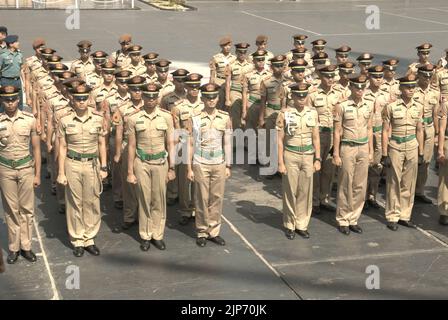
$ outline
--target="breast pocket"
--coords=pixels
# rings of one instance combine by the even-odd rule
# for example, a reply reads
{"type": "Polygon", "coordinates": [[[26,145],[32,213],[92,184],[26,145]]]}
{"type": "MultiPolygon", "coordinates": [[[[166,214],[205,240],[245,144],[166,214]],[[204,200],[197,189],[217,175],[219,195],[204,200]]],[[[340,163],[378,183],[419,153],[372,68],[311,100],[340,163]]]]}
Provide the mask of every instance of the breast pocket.
{"type": "Polygon", "coordinates": [[[394,111],[392,115],[393,122],[397,124],[402,124],[404,121],[404,112],[402,111],[394,111]]]}
{"type": "Polygon", "coordinates": [[[322,100],[316,100],[314,103],[315,108],[320,108],[325,106],[325,102],[322,100]]]}
{"type": "Polygon", "coordinates": [[[354,112],[344,112],[344,119],[347,120],[353,120],[355,119],[355,115],[354,112]]]}
{"type": "Polygon", "coordinates": [[[305,122],[307,127],[315,127],[317,125],[316,120],[315,118],[307,118],[305,122]]]}
{"type": "Polygon", "coordinates": [[[65,130],[66,134],[69,135],[74,135],[79,133],[79,129],[75,126],[67,126],[65,130]]]}

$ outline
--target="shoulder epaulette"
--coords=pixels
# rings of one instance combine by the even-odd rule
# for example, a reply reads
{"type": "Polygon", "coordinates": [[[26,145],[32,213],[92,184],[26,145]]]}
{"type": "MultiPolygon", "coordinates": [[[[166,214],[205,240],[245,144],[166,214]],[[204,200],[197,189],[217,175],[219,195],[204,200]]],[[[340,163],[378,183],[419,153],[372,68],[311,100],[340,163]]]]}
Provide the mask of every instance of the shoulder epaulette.
{"type": "Polygon", "coordinates": [[[138,112],[142,111],[142,109],[137,109],[133,111],[129,114],[128,113],[128,117],[130,117],[134,115],[135,114],[140,113],[138,112]]]}
{"type": "Polygon", "coordinates": [[[93,111],[92,109],[92,114],[93,114],[103,117],[103,114],[101,112],[94,109],[93,111]]]}
{"type": "Polygon", "coordinates": [[[159,110],[163,112],[171,115],[171,112],[165,109],[159,107],[159,110]]]}
{"type": "Polygon", "coordinates": [[[221,110],[217,110],[219,111],[217,112],[225,115],[229,115],[229,113],[225,111],[221,110]]]}

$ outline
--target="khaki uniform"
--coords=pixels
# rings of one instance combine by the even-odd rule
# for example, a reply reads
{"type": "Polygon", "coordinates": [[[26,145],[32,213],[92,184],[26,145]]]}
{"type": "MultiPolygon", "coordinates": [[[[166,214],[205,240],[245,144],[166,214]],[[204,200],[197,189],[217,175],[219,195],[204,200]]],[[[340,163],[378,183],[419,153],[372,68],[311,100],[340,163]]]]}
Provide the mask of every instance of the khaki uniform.
{"type": "MultiPolygon", "coordinates": [[[[274,54],[270,51],[266,51],[265,60],[265,69],[269,69],[271,65],[270,59],[274,58],[274,54]]],[[[249,63],[253,64],[253,57],[252,55],[248,55],[247,60],[249,63]]]]}
{"type": "Polygon", "coordinates": [[[446,98],[448,98],[448,68],[444,68],[438,69],[435,73],[431,82],[431,86],[432,88],[440,91],[441,97],[446,98]]]}
{"type": "Polygon", "coordinates": [[[197,237],[208,237],[212,238],[218,236],[220,232],[223,201],[225,185],[225,152],[223,142],[224,136],[228,133],[225,128],[232,125],[228,113],[220,110],[215,110],[213,114],[209,115],[204,111],[197,116],[192,117],[192,125],[194,145],[193,163],[195,200],[196,216],[195,220],[197,232],[197,237]]]}
{"type": "MultiPolygon", "coordinates": [[[[177,167],[176,177],[178,187],[179,201],[179,210],[182,216],[191,217],[194,209],[194,184],[189,181],[187,177],[188,171],[188,166],[185,162],[181,162],[177,167]]],[[[187,131],[190,131],[189,125],[193,116],[199,115],[204,107],[203,103],[199,98],[195,103],[191,103],[187,98],[180,101],[173,107],[172,112],[174,123],[174,127],[177,129],[183,129],[187,131]]],[[[181,143],[185,140],[185,137],[181,137],[182,141],[181,143]]]]}
{"type": "Polygon", "coordinates": [[[390,80],[392,81],[386,81],[384,78],[384,81],[380,88],[381,90],[386,92],[392,99],[398,98],[401,94],[400,90],[399,89],[399,81],[396,79],[390,80]]]}
{"type": "Polygon", "coordinates": [[[315,173],[313,191],[313,206],[318,206],[322,203],[328,204],[331,192],[331,185],[334,172],[334,166],[332,163],[332,155],[329,154],[333,146],[333,118],[334,106],[340,101],[341,93],[332,88],[327,94],[320,86],[314,91],[309,94],[311,104],[316,110],[319,116],[320,143],[320,157],[322,161],[321,170],[315,173]]]}
{"type": "Polygon", "coordinates": [[[98,149],[99,136],[104,135],[103,126],[103,117],[95,111],[88,109],[88,114],[87,118],[83,119],[78,118],[75,112],[70,113],[60,119],[59,132],[59,137],[65,137],[67,148],[67,157],[65,163],[65,167],[66,177],[68,182],[65,189],[66,212],[68,232],[70,236],[70,241],[74,247],[86,247],[94,244],[94,240],[100,228],[101,219],[100,200],[102,185],[100,174],[100,165],[98,161],[99,147],[98,149]],[[82,161],[69,158],[69,156],[82,157],[82,161]]]}
{"type": "Polygon", "coordinates": [[[418,69],[420,67],[424,65],[430,64],[430,62],[423,64],[418,61],[411,63],[408,67],[407,74],[412,74],[417,75],[418,69]]]}
{"type": "MultiPolygon", "coordinates": [[[[96,88],[92,95],[93,95],[93,100],[97,102],[106,100],[110,101],[111,98],[115,97],[118,93],[117,89],[117,85],[113,83],[109,86],[105,86],[103,82],[100,86],[96,88]]],[[[110,103],[109,106],[110,108],[110,103]]]]}
{"type": "Polygon", "coordinates": [[[242,95],[244,75],[249,72],[253,70],[254,67],[252,63],[251,63],[246,60],[242,62],[236,60],[230,64],[227,71],[230,76],[230,92],[229,94],[231,106],[230,107],[229,113],[232,120],[232,128],[234,129],[241,128],[242,102],[242,95]]]}
{"type": "MultiPolygon", "coordinates": [[[[438,198],[437,202],[439,214],[442,216],[448,216],[448,161],[446,160],[443,164],[439,165],[439,175],[438,194],[438,198]]],[[[439,119],[447,119],[447,104],[442,102],[438,115],[439,119]]],[[[444,142],[444,148],[443,148],[446,159],[448,158],[448,126],[444,133],[440,132],[439,134],[444,134],[445,137],[444,142]]]]}
{"type": "Polygon", "coordinates": [[[86,62],[84,62],[79,59],[74,60],[71,65],[70,70],[71,71],[75,73],[76,75],[82,79],[85,79],[85,76],[90,73],[94,73],[95,69],[95,67],[93,61],[91,57],[90,56],[86,62]]]}
{"type": "Polygon", "coordinates": [[[394,102],[386,106],[383,111],[383,122],[389,122],[392,129],[392,132],[388,147],[388,155],[391,161],[391,167],[387,169],[387,184],[386,188],[387,192],[385,213],[386,219],[390,222],[398,222],[398,220],[409,221],[411,217],[412,210],[414,202],[414,196],[416,183],[418,162],[418,143],[416,139],[416,133],[417,123],[422,122],[423,110],[423,105],[413,99],[407,107],[400,97],[394,102]]]}
{"type": "Polygon", "coordinates": [[[34,213],[34,190],[33,186],[34,172],[34,162],[30,154],[30,149],[31,137],[36,135],[36,120],[32,114],[18,110],[16,116],[11,118],[4,113],[0,114],[0,187],[2,195],[2,201],[5,218],[8,230],[8,247],[10,251],[17,252],[21,249],[27,251],[31,250],[34,213]]]}
{"type": "Polygon", "coordinates": [[[161,99],[166,95],[167,95],[175,90],[175,87],[172,81],[168,80],[166,80],[163,84],[157,81],[156,83],[161,87],[159,91],[159,102],[161,102],[161,99]]]}
{"type": "Polygon", "coordinates": [[[381,90],[374,92],[370,89],[367,89],[364,95],[364,99],[373,102],[374,105],[373,110],[372,126],[373,138],[373,161],[369,167],[368,174],[367,195],[367,199],[375,202],[378,192],[379,184],[383,171],[383,166],[381,165],[382,149],[382,124],[383,126],[382,113],[384,108],[389,102],[389,95],[385,91],[381,90]]]}
{"type": "Polygon", "coordinates": [[[313,128],[318,127],[318,116],[316,111],[309,107],[305,107],[301,112],[293,107],[287,107],[286,110],[280,112],[276,121],[276,130],[285,132],[284,142],[284,158],[287,174],[282,176],[283,200],[283,223],[284,227],[290,230],[307,230],[312,212],[313,183],[314,167],[313,165],[315,152],[312,137],[313,128]]]}
{"type": "Polygon", "coordinates": [[[335,91],[341,92],[340,93],[340,98],[342,101],[345,100],[349,99],[349,98],[351,95],[351,91],[349,85],[349,81],[345,86],[343,85],[339,82],[337,82],[333,87],[335,91]]]}
{"type": "Polygon", "coordinates": [[[186,95],[185,91],[181,94],[175,91],[173,91],[164,96],[161,100],[160,108],[161,106],[161,108],[171,112],[172,109],[175,104],[180,101],[184,99],[186,95]]]}
{"type": "Polygon", "coordinates": [[[139,221],[139,233],[142,240],[162,240],[164,236],[164,232],[166,219],[166,181],[168,170],[168,166],[165,140],[173,134],[173,123],[171,113],[157,107],[153,113],[149,114],[143,109],[136,112],[129,117],[127,130],[128,134],[133,134],[136,138],[136,156],[134,164],[134,168],[137,179],[137,190],[139,221]]]}
{"type": "Polygon", "coordinates": [[[434,152],[435,137],[434,120],[433,118],[437,111],[438,111],[440,98],[440,92],[429,87],[425,90],[424,90],[417,86],[413,99],[423,104],[423,115],[424,137],[424,163],[418,166],[418,171],[415,194],[418,195],[424,195],[424,189],[428,176],[429,165],[432,159],[434,152]]]}
{"type": "Polygon", "coordinates": [[[372,118],[374,109],[374,101],[366,99],[364,99],[357,105],[353,100],[349,99],[341,103],[335,110],[334,122],[339,122],[342,128],[341,137],[340,157],[342,161],[342,166],[338,172],[338,192],[337,201],[336,220],[339,226],[344,226],[357,225],[360,216],[363,210],[367,185],[366,177],[368,173],[369,163],[369,122],[372,118]]]}
{"type": "Polygon", "coordinates": [[[126,223],[131,223],[135,222],[136,215],[138,207],[138,201],[135,186],[127,182],[128,164],[128,130],[126,130],[127,123],[129,116],[144,105],[142,100],[138,106],[135,106],[131,101],[119,107],[116,111],[113,117],[113,126],[122,125],[123,127],[123,139],[121,155],[121,180],[122,186],[123,208],[123,221],[126,223]]]}
{"type": "Polygon", "coordinates": [[[273,75],[269,75],[264,78],[261,82],[260,89],[260,96],[266,97],[266,106],[264,110],[264,118],[265,124],[263,129],[259,129],[258,132],[264,132],[266,137],[265,136],[266,146],[266,156],[270,157],[272,153],[271,146],[271,133],[274,134],[276,121],[278,114],[281,108],[281,100],[283,88],[283,84],[286,80],[283,76],[278,79],[273,75]]]}
{"type": "Polygon", "coordinates": [[[145,72],[145,73],[141,75],[141,76],[145,78],[146,80],[145,82],[149,84],[150,83],[154,83],[158,82],[158,77],[156,72],[155,72],[151,75],[149,75],[149,74],[145,72]]]}
{"type": "Polygon", "coordinates": [[[210,71],[215,71],[215,75],[214,78],[211,78],[210,81],[211,82],[221,86],[219,93],[218,109],[222,109],[224,107],[225,99],[225,89],[226,73],[225,73],[227,66],[234,62],[236,60],[236,56],[230,53],[226,56],[222,53],[218,53],[213,56],[209,63],[210,71]]]}
{"type": "Polygon", "coordinates": [[[134,65],[131,63],[126,66],[121,68],[122,70],[126,70],[131,72],[131,77],[140,76],[141,76],[146,73],[147,69],[144,63],[140,62],[136,65],[134,65]]]}
{"type": "Polygon", "coordinates": [[[92,72],[85,74],[85,80],[86,84],[92,88],[94,90],[102,86],[104,81],[103,77],[95,72],[92,72]]]}
{"type": "Polygon", "coordinates": [[[261,71],[253,70],[243,75],[243,86],[247,87],[247,110],[246,125],[246,129],[257,129],[258,120],[260,109],[261,96],[260,92],[260,88],[262,80],[272,74],[269,71],[265,69],[261,71]]]}
{"type": "Polygon", "coordinates": [[[131,58],[127,55],[122,52],[121,49],[112,53],[111,56],[110,60],[114,63],[122,70],[131,63],[131,58]]]}
{"type": "MultiPolygon", "coordinates": [[[[312,62],[311,54],[309,52],[305,52],[304,59],[308,64],[309,67],[312,67],[313,65],[313,60],[312,62]]],[[[291,61],[292,63],[293,57],[293,53],[292,51],[288,51],[285,55],[287,60],[286,65],[288,65],[291,61]]]]}

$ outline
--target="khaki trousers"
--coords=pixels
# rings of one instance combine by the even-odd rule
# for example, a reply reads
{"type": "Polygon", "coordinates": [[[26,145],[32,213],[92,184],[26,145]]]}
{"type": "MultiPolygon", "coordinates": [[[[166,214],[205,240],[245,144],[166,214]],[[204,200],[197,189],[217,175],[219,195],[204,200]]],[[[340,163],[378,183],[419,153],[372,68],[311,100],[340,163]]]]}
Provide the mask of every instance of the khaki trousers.
{"type": "MultiPolygon", "coordinates": [[[[439,214],[444,216],[448,216],[448,159],[443,165],[439,165],[439,174],[438,197],[438,208],[439,214]]],[[[448,138],[445,137],[444,147],[444,151],[445,157],[448,157],[448,138]]]]}
{"type": "Polygon", "coordinates": [[[193,164],[195,191],[196,217],[195,220],[197,232],[197,237],[208,237],[212,238],[218,236],[220,232],[223,201],[225,186],[225,163],[221,164],[212,165],[200,164],[193,164]]]}
{"type": "Polygon", "coordinates": [[[312,192],[314,167],[313,166],[314,154],[300,154],[292,152],[286,150],[284,153],[284,158],[287,174],[282,176],[283,200],[283,224],[286,229],[307,231],[312,211],[312,192]]]}
{"type": "Polygon", "coordinates": [[[435,130],[433,125],[429,126],[425,126],[424,131],[424,162],[418,168],[418,172],[417,177],[415,195],[424,195],[424,189],[428,176],[429,165],[432,159],[434,151],[434,144],[435,130]]]}
{"type": "Polygon", "coordinates": [[[398,222],[398,220],[409,221],[411,217],[414,200],[418,162],[418,149],[402,151],[390,148],[388,153],[391,161],[391,167],[386,169],[387,170],[386,187],[387,192],[386,199],[386,205],[385,212],[387,221],[394,222],[398,222]]]}
{"type": "Polygon", "coordinates": [[[177,167],[179,167],[179,174],[178,178],[179,184],[179,210],[182,216],[191,217],[194,209],[194,184],[187,179],[188,170],[188,166],[185,164],[181,164],[177,167]]]}
{"type": "MultiPolygon", "coordinates": [[[[55,139],[53,147],[52,158],[54,162],[55,174],[56,180],[59,170],[59,159],[58,161],[59,153],[59,139],[55,139]]],[[[62,185],[58,183],[56,183],[56,193],[57,199],[59,206],[64,205],[65,205],[65,186],[62,185]]]]}
{"type": "Polygon", "coordinates": [[[318,206],[322,203],[326,203],[330,200],[332,177],[333,179],[334,166],[332,163],[332,157],[329,153],[333,145],[333,136],[332,132],[322,131],[320,134],[320,156],[322,163],[321,170],[314,173],[313,186],[313,206],[318,206]]]}
{"type": "Polygon", "coordinates": [[[381,164],[382,151],[381,146],[382,146],[381,137],[381,131],[373,133],[373,145],[374,151],[373,158],[373,162],[371,166],[369,166],[368,173],[367,199],[375,200],[378,193],[379,185],[379,181],[380,181],[383,168],[381,164]]]}
{"type": "Polygon", "coordinates": [[[146,240],[163,240],[166,221],[166,181],[168,170],[168,162],[158,165],[150,164],[136,157],[134,165],[135,174],[137,178],[137,195],[138,203],[139,225],[139,232],[141,239],[146,240]]]}
{"type": "Polygon", "coordinates": [[[242,127],[241,119],[242,111],[242,93],[237,91],[231,90],[230,93],[230,98],[231,106],[229,112],[231,118],[233,131],[234,130],[242,127]]]}
{"type": "Polygon", "coordinates": [[[128,164],[128,148],[127,144],[122,153],[121,160],[121,176],[122,184],[123,206],[123,221],[126,223],[132,223],[136,221],[136,217],[138,208],[138,202],[136,192],[136,186],[127,182],[128,164]]]}
{"type": "Polygon", "coordinates": [[[338,182],[338,194],[337,201],[336,220],[339,226],[344,226],[357,225],[360,216],[363,210],[367,186],[367,179],[369,163],[369,148],[368,144],[358,145],[352,145],[342,144],[341,147],[340,154],[342,162],[342,166],[339,171],[338,182]]]}
{"type": "Polygon", "coordinates": [[[8,247],[10,251],[17,252],[21,249],[27,251],[31,250],[31,246],[34,214],[34,189],[33,185],[34,171],[34,167],[29,167],[22,169],[13,169],[0,165],[0,187],[2,195],[2,202],[5,215],[5,219],[8,230],[8,247]]]}
{"type": "Polygon", "coordinates": [[[219,93],[219,97],[218,101],[217,106],[218,109],[227,111],[225,107],[226,94],[225,93],[225,83],[226,81],[227,80],[216,77],[215,80],[215,84],[219,85],[220,86],[219,93]]]}
{"type": "Polygon", "coordinates": [[[94,239],[99,231],[101,222],[100,195],[102,184],[99,174],[99,164],[96,163],[96,160],[84,162],[66,158],[65,165],[66,176],[68,182],[65,188],[66,212],[67,224],[70,240],[73,246],[78,247],[86,247],[94,244],[94,239]]]}
{"type": "Polygon", "coordinates": [[[122,176],[121,171],[122,173],[122,159],[117,163],[113,160],[115,155],[116,150],[115,145],[115,137],[114,135],[110,137],[109,148],[109,157],[111,170],[113,201],[115,202],[119,201],[123,201],[123,196],[122,192],[123,188],[122,176]]]}

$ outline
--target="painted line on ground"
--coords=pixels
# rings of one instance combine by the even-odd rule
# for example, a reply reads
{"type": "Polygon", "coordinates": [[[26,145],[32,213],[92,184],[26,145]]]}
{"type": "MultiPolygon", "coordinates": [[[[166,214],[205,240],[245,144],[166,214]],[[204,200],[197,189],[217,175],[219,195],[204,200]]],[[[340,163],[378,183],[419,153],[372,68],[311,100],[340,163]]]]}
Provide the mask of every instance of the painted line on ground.
{"type": "Polygon", "coordinates": [[[376,32],[356,33],[349,33],[329,34],[321,34],[321,36],[356,36],[385,35],[393,35],[398,34],[396,35],[403,34],[418,34],[439,33],[448,33],[448,30],[433,30],[431,31],[406,31],[386,32],[376,32]]]}
{"type": "Polygon", "coordinates": [[[426,19],[413,17],[399,14],[397,14],[389,12],[381,11],[381,14],[384,14],[398,17],[405,18],[412,20],[420,21],[425,22],[442,25],[448,26],[448,23],[426,19]]]}
{"type": "Polygon", "coordinates": [[[246,11],[241,11],[241,13],[251,16],[268,21],[279,24],[285,26],[295,29],[300,30],[305,32],[310,33],[317,36],[319,36],[322,34],[314,32],[310,30],[305,29],[295,26],[275,20],[267,18],[262,16],[256,15],[246,11]]]}

